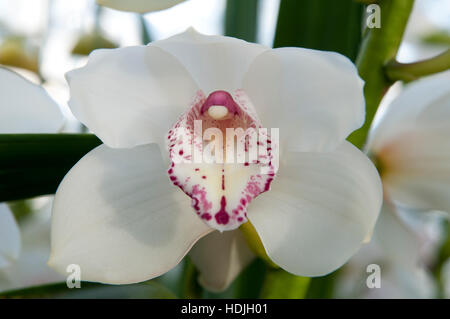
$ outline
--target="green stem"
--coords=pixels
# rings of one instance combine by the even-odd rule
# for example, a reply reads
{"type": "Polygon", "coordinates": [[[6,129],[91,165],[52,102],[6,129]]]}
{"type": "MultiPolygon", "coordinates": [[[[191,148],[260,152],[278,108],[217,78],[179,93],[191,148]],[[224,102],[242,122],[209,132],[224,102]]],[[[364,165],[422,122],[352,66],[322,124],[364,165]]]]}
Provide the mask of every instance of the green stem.
{"type": "Polygon", "coordinates": [[[261,298],[268,299],[303,299],[306,295],[310,282],[310,278],[306,277],[293,276],[293,275],[281,269],[268,268],[265,279],[261,294],[261,298]]]}
{"type": "Polygon", "coordinates": [[[183,274],[182,279],[183,277],[183,294],[184,298],[193,299],[198,299],[202,298],[203,291],[202,287],[198,283],[197,279],[199,273],[195,266],[189,258],[186,258],[183,274]]]}
{"type": "Polygon", "coordinates": [[[431,269],[436,280],[437,286],[437,293],[436,298],[445,298],[445,288],[443,280],[444,280],[443,275],[443,270],[445,263],[449,260],[450,256],[450,225],[449,221],[445,220],[442,222],[443,234],[444,232],[444,237],[440,245],[438,254],[435,261],[434,265],[432,265],[431,269]]]}
{"type": "Polygon", "coordinates": [[[401,80],[407,82],[412,81],[424,76],[444,71],[450,69],[450,48],[448,50],[432,58],[412,63],[400,63],[395,60],[390,61],[386,66],[385,69],[386,74],[391,81],[401,80]]]}
{"type": "Polygon", "coordinates": [[[366,103],[366,119],[363,127],[351,134],[348,140],[359,148],[363,147],[372,122],[380,102],[384,94],[393,83],[384,72],[384,68],[387,63],[396,57],[413,5],[414,0],[380,0],[379,4],[381,11],[381,28],[374,28],[367,31],[362,43],[361,49],[357,59],[357,65],[360,75],[365,82],[365,86],[364,91],[366,103]]]}
{"type": "Polygon", "coordinates": [[[334,292],[337,279],[339,276],[341,271],[339,269],[325,276],[321,277],[313,278],[307,292],[305,299],[330,299],[334,297],[334,292]]]}

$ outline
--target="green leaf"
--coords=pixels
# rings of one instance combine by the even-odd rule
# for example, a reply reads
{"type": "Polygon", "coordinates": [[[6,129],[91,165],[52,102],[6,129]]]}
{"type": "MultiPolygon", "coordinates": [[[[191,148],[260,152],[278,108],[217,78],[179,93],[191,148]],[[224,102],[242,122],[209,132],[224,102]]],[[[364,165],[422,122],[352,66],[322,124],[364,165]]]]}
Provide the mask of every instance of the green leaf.
{"type": "Polygon", "coordinates": [[[69,289],[65,283],[60,283],[22,289],[8,292],[0,293],[0,299],[32,299],[41,298],[64,299],[174,299],[177,297],[163,286],[153,281],[130,285],[109,285],[85,282],[81,282],[81,288],[77,288],[69,289]]]}
{"type": "Polygon", "coordinates": [[[225,19],[225,35],[242,39],[247,41],[254,42],[256,41],[257,26],[258,10],[258,6],[259,0],[227,0],[227,3],[225,19]]]}
{"type": "Polygon", "coordinates": [[[263,285],[263,281],[261,280],[265,275],[267,270],[266,263],[262,259],[258,258],[253,262],[236,278],[233,289],[233,297],[243,299],[241,298],[252,299],[257,298],[260,296],[263,285]]]}
{"type": "Polygon", "coordinates": [[[266,277],[264,283],[261,294],[261,298],[266,299],[304,299],[307,293],[311,278],[307,277],[302,277],[293,275],[281,269],[268,269],[266,273],[266,277]]]}
{"type": "Polygon", "coordinates": [[[352,0],[281,0],[277,27],[274,44],[274,47],[288,47],[292,46],[331,51],[335,51],[345,55],[354,61],[356,58],[362,34],[363,5],[352,0]]]}
{"type": "Polygon", "coordinates": [[[18,200],[42,195],[53,194],[66,174],[78,161],[82,157],[92,149],[101,144],[101,142],[95,135],[89,134],[0,134],[0,202],[7,201],[18,200]]]}
{"type": "Polygon", "coordinates": [[[339,270],[322,277],[312,278],[309,288],[305,297],[305,299],[330,299],[334,297],[334,289],[336,282],[337,277],[338,278],[339,274],[339,270]]]}
{"type": "Polygon", "coordinates": [[[441,221],[441,226],[443,235],[440,241],[438,249],[438,253],[431,268],[437,283],[437,294],[436,298],[445,298],[446,293],[445,274],[445,267],[446,263],[450,260],[450,222],[445,219],[441,221]]]}

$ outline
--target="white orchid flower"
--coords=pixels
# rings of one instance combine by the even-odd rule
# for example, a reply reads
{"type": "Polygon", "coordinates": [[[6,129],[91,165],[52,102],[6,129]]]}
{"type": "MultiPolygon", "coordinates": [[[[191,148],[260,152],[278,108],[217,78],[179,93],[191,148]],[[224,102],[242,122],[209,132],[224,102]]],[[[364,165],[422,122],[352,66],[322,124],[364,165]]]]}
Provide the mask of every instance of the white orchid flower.
{"type": "MultiPolygon", "coordinates": [[[[48,95],[43,88],[28,81],[14,72],[0,67],[0,134],[56,132],[63,125],[63,117],[57,105],[48,95]]],[[[20,250],[20,233],[14,218],[6,205],[0,203],[0,268],[8,266],[18,258],[20,250]]]]}
{"type": "Polygon", "coordinates": [[[67,175],[57,191],[53,208],[51,265],[63,273],[69,264],[80,264],[83,280],[117,284],[138,282],[159,276],[174,267],[194,245],[191,257],[202,273],[200,281],[211,289],[224,289],[253,256],[238,228],[249,220],[256,230],[270,259],[284,269],[296,275],[313,276],[324,275],[338,268],[356,252],[374,227],[382,202],[381,182],[374,166],[364,154],[344,139],[363,124],[364,115],[363,83],[352,63],[340,54],[297,48],[273,49],[228,37],[202,35],[191,29],[186,32],[149,45],[110,50],[99,50],[91,54],[87,66],[67,73],[71,94],[70,106],[75,116],[106,143],[87,154],[67,175]],[[221,128],[252,127],[279,128],[280,163],[278,172],[269,169],[267,174],[260,173],[261,163],[177,163],[174,158],[186,156],[193,140],[180,144],[178,132],[192,138],[194,120],[201,120],[204,128],[214,126],[221,128]]]}
{"type": "Polygon", "coordinates": [[[20,223],[20,233],[22,240],[22,249],[16,261],[9,266],[0,270],[0,292],[52,283],[65,281],[65,277],[56,272],[47,265],[48,257],[50,253],[50,225],[51,201],[41,208],[33,210],[27,218],[20,223]]]}
{"type": "Polygon", "coordinates": [[[99,5],[123,11],[127,11],[141,13],[145,13],[154,11],[158,11],[170,8],[186,0],[96,0],[99,5]]]}
{"type": "Polygon", "coordinates": [[[368,146],[369,153],[373,155],[381,171],[385,196],[390,200],[407,207],[425,211],[436,210],[450,212],[450,70],[414,82],[408,86],[389,106],[377,125],[373,129],[370,135],[368,146]]]}

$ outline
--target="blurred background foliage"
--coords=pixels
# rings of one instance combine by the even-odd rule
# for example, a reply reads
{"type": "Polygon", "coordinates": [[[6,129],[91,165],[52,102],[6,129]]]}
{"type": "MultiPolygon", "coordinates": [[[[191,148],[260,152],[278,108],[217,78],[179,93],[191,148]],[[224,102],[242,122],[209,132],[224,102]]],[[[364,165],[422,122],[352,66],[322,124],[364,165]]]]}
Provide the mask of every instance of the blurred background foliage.
{"type": "MultiPolygon", "coordinates": [[[[364,38],[370,30],[364,30],[366,1],[341,0],[189,0],[168,10],[142,15],[97,7],[94,0],[67,1],[63,0],[0,0],[0,64],[13,69],[36,83],[41,83],[59,104],[67,119],[67,123],[60,134],[39,136],[23,135],[0,135],[0,201],[15,201],[11,206],[19,221],[21,227],[29,227],[25,218],[45,209],[48,225],[48,197],[38,199],[47,203],[45,208],[36,209],[36,203],[22,200],[53,193],[68,170],[86,153],[101,143],[87,131],[71,114],[67,106],[69,93],[64,78],[64,73],[85,63],[91,50],[144,44],[170,36],[193,26],[199,31],[208,34],[223,34],[274,47],[293,46],[339,52],[356,62],[364,38]]],[[[269,273],[263,260],[254,261],[224,293],[216,294],[205,291],[196,282],[196,269],[186,258],[180,265],[166,275],[146,283],[121,286],[82,283],[84,289],[69,291],[59,275],[45,273],[46,282],[54,281],[59,283],[16,290],[27,285],[24,281],[14,282],[14,277],[8,271],[0,270],[0,291],[16,289],[0,294],[0,298],[163,298],[187,297],[222,298],[258,298],[264,290],[262,279],[269,273]]],[[[431,57],[450,47],[450,3],[446,0],[417,0],[404,36],[400,29],[401,46],[396,48],[393,57],[402,62],[409,62],[431,57]]],[[[344,269],[321,278],[314,278],[309,284],[304,284],[303,298],[356,297],[345,289],[338,279],[348,270],[344,269]]],[[[449,251],[448,222],[440,223],[439,238],[436,245],[442,248],[430,266],[440,285],[444,285],[449,251]]],[[[38,234],[48,246],[49,234],[48,227],[38,234]]],[[[31,263],[24,271],[33,272],[35,264],[31,263]]],[[[382,0],[390,5],[395,1],[407,3],[403,0],[382,0]]],[[[440,297],[445,297],[445,287],[440,287],[440,297]]],[[[42,261],[48,257],[48,251],[44,249],[42,261]]],[[[356,296],[365,297],[364,292],[356,296]]]]}
{"type": "Polygon", "coordinates": [[[307,1],[309,0],[282,0],[280,5],[278,22],[274,42],[274,47],[283,47],[294,46],[329,51],[335,51],[340,53],[355,61],[362,36],[363,16],[364,4],[351,0],[343,0],[339,1],[327,0],[307,1]]]}

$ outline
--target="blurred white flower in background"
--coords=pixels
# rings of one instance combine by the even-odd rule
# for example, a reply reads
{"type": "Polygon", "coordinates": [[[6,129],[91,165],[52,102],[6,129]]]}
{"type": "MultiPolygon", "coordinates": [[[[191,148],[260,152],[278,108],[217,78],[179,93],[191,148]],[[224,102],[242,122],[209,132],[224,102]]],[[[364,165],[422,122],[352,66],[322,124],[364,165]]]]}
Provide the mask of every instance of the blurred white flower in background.
{"type": "MultiPolygon", "coordinates": [[[[37,133],[54,133],[61,129],[64,122],[64,118],[60,111],[58,106],[50,97],[43,88],[30,82],[21,76],[8,69],[0,68],[0,134],[37,133]]],[[[0,203],[0,269],[0,290],[8,289],[12,287],[17,287],[18,281],[15,279],[8,280],[8,284],[4,283],[5,278],[16,272],[21,267],[27,265],[37,268],[48,268],[45,264],[46,255],[41,255],[39,260],[36,259],[30,260],[29,240],[26,236],[22,238],[23,247],[22,251],[25,255],[19,254],[21,240],[19,230],[13,216],[6,205],[0,203]]],[[[35,273],[29,269],[29,274],[24,273],[20,276],[24,281],[35,273]]],[[[32,239],[32,243],[36,249],[39,244],[32,239]]],[[[39,254],[38,250],[32,254],[39,254]]],[[[49,268],[48,272],[53,272],[49,268]]]]}
{"type": "Polygon", "coordinates": [[[404,35],[403,41],[399,49],[397,59],[401,62],[406,63],[429,58],[439,54],[450,48],[450,15],[450,2],[447,0],[416,0],[404,35]],[[446,41],[439,43],[433,43],[425,41],[426,38],[440,33],[442,37],[447,37],[446,41]]]}
{"type": "Polygon", "coordinates": [[[18,227],[14,217],[10,211],[7,205],[0,203],[0,272],[2,268],[3,268],[8,266],[16,261],[19,255],[20,251],[21,244],[20,231],[18,227]]]}
{"type": "Polygon", "coordinates": [[[434,210],[450,211],[450,85],[450,70],[415,81],[407,86],[399,96],[388,107],[370,133],[367,147],[369,154],[373,155],[380,170],[387,199],[411,208],[427,211],[434,210]]]}
{"type": "MultiPolygon", "coordinates": [[[[56,272],[47,265],[47,261],[50,254],[50,220],[52,200],[48,198],[39,198],[31,203],[32,209],[21,220],[19,224],[22,243],[22,248],[20,253],[12,263],[7,267],[0,268],[0,292],[40,285],[64,281],[65,277],[56,272]],[[45,205],[37,205],[39,201],[45,205]]],[[[0,237],[2,235],[0,229],[0,237]]]]}
{"type": "Polygon", "coordinates": [[[450,208],[450,71],[445,71],[419,80],[405,86],[396,97],[386,97],[387,101],[384,109],[380,109],[370,133],[366,148],[377,164],[382,177],[385,203],[376,225],[372,243],[351,260],[346,270],[342,283],[340,295],[350,294],[351,289],[360,289],[353,292],[355,296],[362,295],[368,297],[391,298],[431,298],[436,296],[436,290],[429,269],[437,253],[438,244],[444,234],[440,234],[439,226],[443,217],[429,212],[442,211],[447,213],[447,219],[450,208]],[[365,285],[365,266],[371,263],[380,263],[382,267],[382,289],[369,290],[365,285]],[[345,278],[352,278],[346,287],[345,278]]]}
{"type": "Polygon", "coordinates": [[[32,37],[39,37],[43,36],[47,25],[47,5],[50,0],[15,0],[13,1],[0,1],[0,29],[1,33],[6,32],[15,34],[26,35],[32,37]]]}
{"type": "Polygon", "coordinates": [[[57,105],[42,87],[31,82],[13,71],[0,67],[0,134],[37,133],[54,133],[58,131],[62,128],[64,122],[64,118],[57,105]]]}
{"type": "Polygon", "coordinates": [[[33,1],[19,0],[14,2],[0,1],[0,64],[5,64],[11,66],[26,69],[38,73],[39,63],[39,49],[45,35],[46,29],[47,14],[46,9],[46,0],[39,0],[33,1]]]}
{"type": "Polygon", "coordinates": [[[223,16],[226,6],[226,0],[189,0],[167,10],[147,14],[144,16],[151,28],[155,40],[159,40],[164,39],[178,33],[184,32],[187,28],[192,27],[205,34],[211,34],[215,35],[224,34],[223,20],[223,16]]]}
{"type": "Polygon", "coordinates": [[[439,221],[433,216],[411,216],[409,211],[407,219],[415,218],[417,224],[415,230],[406,223],[405,216],[400,215],[397,208],[385,202],[378,219],[371,242],[360,250],[341,271],[336,286],[335,297],[340,298],[432,298],[436,296],[436,286],[430,272],[427,268],[433,259],[437,242],[435,229],[429,230],[430,226],[436,226],[439,221]],[[380,266],[381,272],[381,287],[369,289],[366,283],[367,278],[371,273],[366,271],[367,265],[376,264],[380,266]]]}
{"type": "Polygon", "coordinates": [[[141,13],[145,13],[153,11],[158,11],[170,8],[186,0],[97,0],[97,4],[119,10],[141,13]]]}

